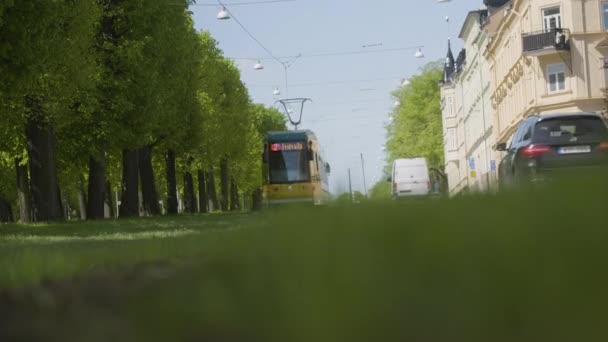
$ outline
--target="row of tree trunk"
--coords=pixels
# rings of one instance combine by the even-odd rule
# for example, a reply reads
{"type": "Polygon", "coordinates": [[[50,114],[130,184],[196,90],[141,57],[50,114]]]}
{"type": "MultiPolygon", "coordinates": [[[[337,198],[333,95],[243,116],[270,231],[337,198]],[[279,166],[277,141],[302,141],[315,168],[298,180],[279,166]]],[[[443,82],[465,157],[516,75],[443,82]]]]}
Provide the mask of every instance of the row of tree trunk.
{"type": "MultiPolygon", "coordinates": [[[[54,144],[54,134],[52,128],[46,124],[36,110],[36,102],[32,100],[26,128],[29,163],[25,166],[20,159],[15,159],[15,165],[18,195],[19,217],[22,222],[63,220],[65,217],[57,175],[54,144]]],[[[147,215],[160,215],[161,211],[152,162],[153,146],[145,146],[138,149],[125,149],[122,153],[122,162],[123,170],[119,216],[124,217],[147,215]],[[141,205],[140,202],[140,184],[141,186],[141,205]]],[[[207,213],[212,209],[226,211],[239,209],[239,196],[236,182],[228,176],[228,159],[223,159],[220,164],[220,178],[221,194],[218,198],[214,173],[212,168],[206,171],[201,170],[197,171],[198,183],[198,202],[195,191],[194,175],[190,172],[186,172],[183,177],[184,201],[184,212],[189,213],[207,213]]],[[[88,184],[85,192],[84,179],[80,179],[79,203],[80,219],[105,219],[107,207],[113,217],[112,190],[106,176],[105,150],[101,148],[97,156],[90,156],[89,165],[88,184]]],[[[170,150],[165,154],[167,187],[167,214],[178,214],[177,182],[174,151],[170,150]]],[[[0,196],[0,221],[6,222],[14,221],[11,205],[4,197],[0,196]]]]}

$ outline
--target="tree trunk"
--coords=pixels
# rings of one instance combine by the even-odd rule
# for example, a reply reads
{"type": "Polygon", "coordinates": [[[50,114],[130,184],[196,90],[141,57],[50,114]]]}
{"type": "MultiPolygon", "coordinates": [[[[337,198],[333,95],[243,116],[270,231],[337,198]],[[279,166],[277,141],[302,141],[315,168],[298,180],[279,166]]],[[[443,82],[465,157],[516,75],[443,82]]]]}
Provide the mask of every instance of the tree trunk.
{"type": "Polygon", "coordinates": [[[196,200],[194,191],[193,176],[189,171],[184,174],[184,206],[185,212],[192,214],[196,212],[196,200]]]}
{"type": "Polygon", "coordinates": [[[139,150],[139,170],[141,182],[144,212],[149,215],[160,215],[161,213],[158,194],[156,189],[155,178],[152,162],[152,146],[145,146],[139,150]]]}
{"type": "Polygon", "coordinates": [[[58,186],[57,190],[58,198],[59,199],[57,199],[60,204],[61,211],[63,219],[69,221],[71,218],[71,209],[70,204],[68,198],[68,196],[62,196],[62,193],[60,187],[58,186]]]}
{"type": "Polygon", "coordinates": [[[219,210],[220,208],[216,188],[215,176],[214,171],[212,167],[210,167],[208,172],[207,181],[207,188],[210,200],[213,207],[212,210],[219,210]]]}
{"type": "Polygon", "coordinates": [[[252,196],[252,208],[254,211],[258,211],[262,210],[263,206],[263,189],[261,188],[257,188],[254,192],[252,196]]]}
{"type": "Polygon", "coordinates": [[[90,157],[89,164],[88,196],[87,209],[87,219],[91,220],[104,219],[105,217],[105,207],[106,177],[106,170],[104,153],[103,151],[99,154],[98,158],[90,157]]]}
{"type": "Polygon", "coordinates": [[[6,200],[2,194],[0,194],[0,223],[6,223],[13,222],[14,219],[13,216],[12,210],[11,203],[6,200]]]}
{"type": "Polygon", "coordinates": [[[32,212],[31,199],[29,179],[27,166],[21,164],[21,159],[15,159],[15,163],[17,182],[18,199],[19,211],[19,219],[21,222],[28,223],[32,221],[32,212]]]}
{"type": "Polygon", "coordinates": [[[139,188],[138,165],[138,155],[137,150],[125,150],[123,152],[123,160],[122,191],[121,202],[119,210],[119,215],[122,217],[126,217],[139,216],[139,188]]]}
{"type": "Polygon", "coordinates": [[[165,157],[166,167],[167,194],[167,213],[173,215],[179,214],[178,213],[177,184],[176,175],[175,158],[175,154],[173,150],[168,150],[165,157]]]}
{"type": "Polygon", "coordinates": [[[114,218],[115,216],[115,209],[114,205],[112,189],[110,181],[106,181],[105,198],[106,205],[108,206],[109,210],[109,218],[114,218]]]}
{"type": "Polygon", "coordinates": [[[204,172],[200,170],[198,172],[198,183],[199,205],[199,213],[208,213],[209,211],[208,204],[209,206],[209,200],[207,191],[206,186],[206,181],[205,172],[204,172]]]}
{"type": "Polygon", "coordinates": [[[230,209],[231,211],[235,211],[239,210],[239,197],[238,188],[236,183],[234,179],[231,179],[230,188],[231,196],[230,205],[230,209]]]}
{"type": "Polygon", "coordinates": [[[228,204],[229,206],[229,182],[228,167],[228,163],[227,159],[222,159],[220,163],[220,174],[221,196],[221,211],[228,211],[229,209],[228,204]]]}
{"type": "Polygon", "coordinates": [[[42,109],[38,100],[28,97],[25,102],[29,112],[27,116],[26,129],[26,133],[31,181],[31,191],[33,199],[34,217],[35,221],[46,221],[61,220],[63,216],[58,184],[56,166],[54,144],[54,136],[52,128],[46,123],[41,112],[42,109]]]}
{"type": "Polygon", "coordinates": [[[82,220],[86,220],[87,218],[87,199],[86,192],[84,188],[84,185],[85,181],[83,176],[81,176],[81,179],[79,183],[78,200],[80,219],[82,220]]]}

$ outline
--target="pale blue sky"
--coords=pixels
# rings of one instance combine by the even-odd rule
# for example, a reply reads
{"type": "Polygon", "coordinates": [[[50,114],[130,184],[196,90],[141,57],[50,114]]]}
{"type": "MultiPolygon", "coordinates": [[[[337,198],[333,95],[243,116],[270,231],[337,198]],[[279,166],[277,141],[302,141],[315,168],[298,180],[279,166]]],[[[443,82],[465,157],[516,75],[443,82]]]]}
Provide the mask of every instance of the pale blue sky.
{"type": "MultiPolygon", "coordinates": [[[[298,0],[293,2],[227,7],[244,26],[276,56],[288,56],[363,50],[362,45],[382,43],[382,46],[368,49],[389,49],[423,45],[424,59],[414,59],[415,50],[300,59],[289,69],[289,97],[310,97],[314,102],[305,108],[302,128],[314,130],[324,148],[325,159],[332,165],[331,186],[335,194],[347,190],[348,183],[347,174],[351,167],[354,190],[363,190],[360,153],[364,153],[368,188],[381,178],[384,164],[384,153],[381,148],[386,139],[385,125],[394,102],[389,94],[400,85],[400,79],[413,75],[425,64],[445,57],[448,36],[452,37],[454,52],[462,46],[457,37],[467,12],[484,7],[481,0],[454,0],[448,3],[438,3],[434,0],[298,0]],[[346,82],[354,80],[375,80],[367,82],[346,82]],[[445,20],[446,15],[450,17],[449,27],[445,20]],[[318,84],[339,81],[341,84],[318,84]]],[[[253,60],[236,60],[254,102],[272,106],[276,100],[272,92],[277,86],[285,97],[283,66],[272,60],[263,60],[264,70],[254,71],[255,58],[269,58],[268,54],[251,39],[234,20],[220,21],[215,18],[219,9],[213,6],[193,6],[196,28],[210,31],[227,57],[249,58],[253,60]]],[[[226,4],[253,0],[224,0],[226,4]]],[[[198,0],[198,4],[212,4],[215,2],[198,0]]]]}

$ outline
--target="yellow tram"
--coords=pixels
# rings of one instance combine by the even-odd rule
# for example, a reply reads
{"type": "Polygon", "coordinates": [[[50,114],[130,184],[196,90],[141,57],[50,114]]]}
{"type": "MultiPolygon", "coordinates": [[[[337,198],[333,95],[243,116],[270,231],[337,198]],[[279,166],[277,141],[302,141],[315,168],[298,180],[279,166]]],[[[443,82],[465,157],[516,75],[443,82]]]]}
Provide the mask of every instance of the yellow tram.
{"type": "Polygon", "coordinates": [[[266,206],[281,204],[298,203],[322,204],[327,202],[330,197],[328,182],[328,176],[331,167],[322,159],[318,139],[312,131],[307,130],[293,131],[269,132],[266,137],[264,145],[264,161],[263,165],[264,171],[264,187],[263,198],[266,206]]]}

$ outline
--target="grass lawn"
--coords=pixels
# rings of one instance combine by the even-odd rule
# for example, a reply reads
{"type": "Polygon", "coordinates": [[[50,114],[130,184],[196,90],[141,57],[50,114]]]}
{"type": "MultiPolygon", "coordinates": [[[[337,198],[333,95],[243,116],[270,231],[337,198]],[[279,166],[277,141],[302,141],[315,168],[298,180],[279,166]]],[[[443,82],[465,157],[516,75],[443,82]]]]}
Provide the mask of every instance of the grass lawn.
{"type": "Polygon", "coordinates": [[[25,225],[12,225],[0,226],[0,288],[13,288],[34,285],[42,280],[58,279],[85,272],[103,271],[151,261],[191,258],[201,255],[204,251],[214,245],[232,230],[239,229],[251,223],[250,215],[238,214],[214,215],[127,219],[87,222],[77,222],[25,225]]]}
{"type": "Polygon", "coordinates": [[[12,309],[0,310],[0,339],[55,341],[521,341],[607,341],[608,276],[605,267],[608,256],[608,179],[601,177],[548,189],[509,194],[462,197],[454,200],[372,203],[353,206],[287,209],[254,215],[219,215],[31,227],[10,226],[1,228],[0,256],[2,287],[35,284],[44,276],[59,279],[54,285],[40,288],[41,295],[18,291],[5,296],[12,309]],[[112,277],[113,272],[143,260],[189,260],[186,264],[156,276],[112,277]],[[60,279],[102,269],[104,275],[65,284],[60,279]]]}

